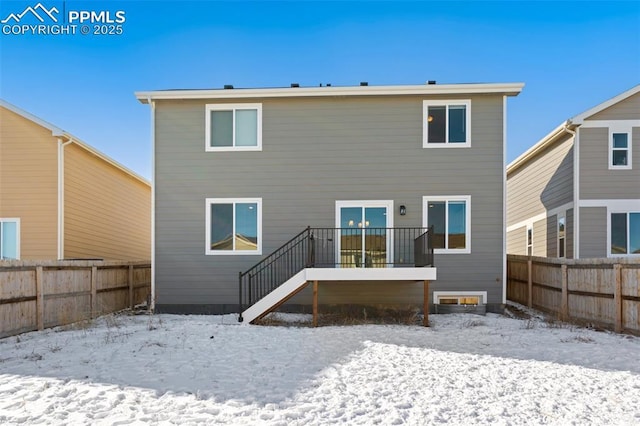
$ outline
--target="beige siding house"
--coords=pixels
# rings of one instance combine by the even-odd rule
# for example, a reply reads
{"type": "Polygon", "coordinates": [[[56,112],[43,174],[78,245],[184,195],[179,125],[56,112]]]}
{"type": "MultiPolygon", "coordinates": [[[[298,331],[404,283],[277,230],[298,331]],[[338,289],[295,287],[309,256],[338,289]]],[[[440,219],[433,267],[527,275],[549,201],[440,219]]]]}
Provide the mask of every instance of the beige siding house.
{"type": "Polygon", "coordinates": [[[507,253],[549,257],[584,258],[626,256],[640,256],[640,84],[631,89],[561,124],[507,167],[507,253]]]}
{"type": "Polygon", "coordinates": [[[151,187],[150,182],[87,145],[74,136],[5,101],[0,99],[0,258],[30,260],[91,258],[115,260],[150,260],[150,231],[151,187]]]}

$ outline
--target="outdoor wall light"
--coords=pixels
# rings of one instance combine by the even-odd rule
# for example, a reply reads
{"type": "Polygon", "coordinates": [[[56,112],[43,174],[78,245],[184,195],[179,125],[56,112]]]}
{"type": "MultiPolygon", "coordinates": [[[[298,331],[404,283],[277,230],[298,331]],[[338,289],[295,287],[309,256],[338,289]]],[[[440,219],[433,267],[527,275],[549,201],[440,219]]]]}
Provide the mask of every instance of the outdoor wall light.
{"type": "Polygon", "coordinates": [[[400,205],[399,210],[400,215],[402,216],[406,215],[406,206],[404,205],[400,205]]]}

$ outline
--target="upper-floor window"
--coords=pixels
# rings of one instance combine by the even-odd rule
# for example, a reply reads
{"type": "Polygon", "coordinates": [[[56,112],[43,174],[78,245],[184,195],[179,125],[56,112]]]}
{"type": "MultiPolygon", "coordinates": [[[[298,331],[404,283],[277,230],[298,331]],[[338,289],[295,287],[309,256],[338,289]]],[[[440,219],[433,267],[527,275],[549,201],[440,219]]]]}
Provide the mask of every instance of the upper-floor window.
{"type": "Polygon", "coordinates": [[[632,169],[631,131],[624,131],[627,129],[610,129],[609,136],[609,169],[632,169]]]}
{"type": "Polygon", "coordinates": [[[206,151],[233,151],[237,150],[248,151],[260,151],[262,147],[262,104],[206,104],[206,151]]]}
{"type": "Polygon", "coordinates": [[[423,147],[429,148],[442,147],[469,147],[471,143],[470,136],[470,128],[471,100],[425,100],[423,103],[423,147]]]}
{"type": "Polygon", "coordinates": [[[6,219],[0,218],[0,259],[20,259],[20,222],[18,218],[6,219]]]}
{"type": "Polygon", "coordinates": [[[207,198],[206,203],[206,255],[243,254],[259,255],[262,251],[261,213],[262,198],[240,198],[236,199],[222,198],[207,198]]]}
{"type": "Polygon", "coordinates": [[[528,256],[532,256],[533,252],[533,228],[530,224],[526,229],[526,248],[527,254],[528,256]]]}
{"type": "Polygon", "coordinates": [[[612,213],[610,223],[610,249],[609,253],[612,255],[640,255],[640,212],[631,212],[627,213],[612,213]]]}
{"type": "Polygon", "coordinates": [[[432,242],[435,253],[470,253],[470,196],[428,196],[423,198],[424,210],[424,226],[429,227],[433,226],[432,242]]]}

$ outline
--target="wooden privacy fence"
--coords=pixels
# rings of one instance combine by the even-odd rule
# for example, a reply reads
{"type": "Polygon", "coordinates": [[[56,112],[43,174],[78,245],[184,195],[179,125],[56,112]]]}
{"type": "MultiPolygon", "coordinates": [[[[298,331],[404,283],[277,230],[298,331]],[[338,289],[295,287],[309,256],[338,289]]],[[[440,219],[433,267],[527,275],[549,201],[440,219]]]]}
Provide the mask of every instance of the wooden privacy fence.
{"type": "Polygon", "coordinates": [[[30,331],[68,324],[96,317],[100,315],[128,308],[146,301],[150,294],[151,271],[150,262],[75,261],[0,261],[0,338],[30,331]]]}
{"type": "Polygon", "coordinates": [[[512,301],[547,312],[558,314],[561,320],[577,320],[620,331],[640,332],[640,259],[615,258],[574,260],[508,255],[507,262],[507,298],[512,301]]]}

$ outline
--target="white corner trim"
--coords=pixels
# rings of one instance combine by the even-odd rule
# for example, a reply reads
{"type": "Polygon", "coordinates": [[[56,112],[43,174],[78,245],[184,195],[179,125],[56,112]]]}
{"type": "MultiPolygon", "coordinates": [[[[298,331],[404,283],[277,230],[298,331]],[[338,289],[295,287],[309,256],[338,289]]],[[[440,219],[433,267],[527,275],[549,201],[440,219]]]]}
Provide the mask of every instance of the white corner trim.
{"type": "Polygon", "coordinates": [[[73,140],[69,140],[63,143],[61,138],[57,139],[58,146],[57,155],[58,153],[57,164],[58,179],[57,198],[57,259],[60,260],[64,259],[65,223],[65,209],[64,211],[65,194],[64,171],[65,171],[64,150],[65,147],[73,142],[73,140]]]}
{"type": "Polygon", "coordinates": [[[580,240],[579,232],[580,212],[579,205],[580,193],[579,195],[580,187],[580,128],[575,129],[574,144],[574,159],[573,163],[574,171],[574,196],[573,223],[573,259],[579,259],[579,238],[580,240]]]}
{"type": "Polygon", "coordinates": [[[502,269],[503,267],[502,282],[502,304],[506,304],[507,282],[507,244],[506,240],[507,236],[506,230],[507,220],[507,189],[506,185],[507,179],[507,166],[506,162],[507,156],[507,97],[503,95],[503,149],[502,156],[503,154],[502,162],[503,166],[502,193],[503,200],[502,201],[502,252],[503,262],[502,269]]]}
{"type": "Polygon", "coordinates": [[[440,297],[465,297],[469,296],[473,297],[478,296],[480,297],[480,304],[486,305],[487,301],[487,291],[433,291],[433,303],[438,305],[440,297]]]}
{"type": "Polygon", "coordinates": [[[150,132],[152,147],[152,160],[151,171],[152,175],[151,188],[151,216],[150,220],[151,232],[151,297],[150,306],[151,312],[155,312],[156,290],[156,255],[155,244],[156,240],[155,227],[155,219],[156,213],[155,209],[156,205],[156,181],[155,177],[156,169],[155,165],[156,161],[155,119],[155,102],[150,99],[149,98],[148,103],[150,106],[150,117],[151,127],[150,132]]]}

